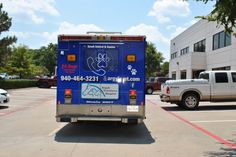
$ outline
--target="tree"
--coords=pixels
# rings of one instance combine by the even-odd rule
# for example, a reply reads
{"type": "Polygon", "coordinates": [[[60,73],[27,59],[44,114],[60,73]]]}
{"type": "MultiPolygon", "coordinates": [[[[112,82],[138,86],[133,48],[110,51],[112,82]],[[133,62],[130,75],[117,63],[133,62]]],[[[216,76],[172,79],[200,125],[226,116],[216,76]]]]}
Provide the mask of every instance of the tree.
{"type": "MultiPolygon", "coordinates": [[[[232,29],[236,28],[236,0],[217,0],[213,10],[209,15],[205,16],[198,16],[198,18],[206,19],[209,21],[216,21],[218,25],[219,24],[224,26],[226,32],[231,33],[235,31],[232,29]]],[[[196,0],[198,1],[202,1],[205,3],[209,2],[209,0],[196,0]]],[[[236,32],[234,34],[236,37],[236,32]]]]}
{"type": "Polygon", "coordinates": [[[160,68],[160,64],[163,62],[164,58],[161,52],[157,52],[157,50],[154,44],[150,42],[147,44],[146,53],[146,76],[148,77],[152,76],[156,76],[156,74],[160,68]]]}
{"type": "MultiPolygon", "coordinates": [[[[8,57],[11,52],[9,48],[9,46],[17,41],[17,38],[14,36],[7,36],[0,39],[0,67],[4,66],[6,63],[6,61],[8,57]]],[[[13,19],[9,18],[8,13],[2,10],[2,3],[0,3],[0,34],[1,36],[2,32],[9,31],[10,28],[12,24],[11,20],[13,19]]]]}
{"type": "Polygon", "coordinates": [[[30,57],[28,53],[28,48],[25,46],[20,46],[16,48],[14,48],[13,53],[11,60],[11,62],[12,72],[19,75],[20,77],[21,78],[27,76],[31,75],[30,74],[30,61],[29,57],[30,57]]]}
{"type": "Polygon", "coordinates": [[[48,71],[48,75],[53,75],[55,71],[55,67],[57,63],[57,44],[54,44],[50,43],[46,48],[45,46],[41,47],[38,51],[37,49],[36,51],[33,58],[34,61],[33,61],[35,65],[45,67],[48,71]]]}
{"type": "Polygon", "coordinates": [[[169,62],[165,62],[161,65],[161,69],[160,72],[162,76],[167,76],[169,72],[169,62]]]}

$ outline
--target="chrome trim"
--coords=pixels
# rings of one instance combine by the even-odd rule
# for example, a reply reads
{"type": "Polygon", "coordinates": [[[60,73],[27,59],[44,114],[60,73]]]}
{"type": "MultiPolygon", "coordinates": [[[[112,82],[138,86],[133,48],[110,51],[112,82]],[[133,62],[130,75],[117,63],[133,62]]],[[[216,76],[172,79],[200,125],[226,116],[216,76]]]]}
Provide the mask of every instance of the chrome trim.
{"type": "Polygon", "coordinates": [[[162,102],[170,102],[170,96],[168,96],[163,94],[159,96],[161,97],[160,98],[162,102]]]}

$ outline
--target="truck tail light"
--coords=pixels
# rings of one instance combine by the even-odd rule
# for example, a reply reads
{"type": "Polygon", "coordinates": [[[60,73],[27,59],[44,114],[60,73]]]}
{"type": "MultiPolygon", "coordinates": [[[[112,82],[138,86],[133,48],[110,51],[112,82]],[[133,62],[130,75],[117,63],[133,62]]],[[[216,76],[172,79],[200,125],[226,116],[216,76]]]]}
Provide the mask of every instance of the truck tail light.
{"type": "Polygon", "coordinates": [[[136,95],[136,90],[130,90],[130,95],[136,95]]]}
{"type": "Polygon", "coordinates": [[[136,96],[136,90],[131,90],[129,91],[130,103],[131,105],[135,105],[136,103],[136,98],[137,94],[136,96]]]}
{"type": "Polygon", "coordinates": [[[64,95],[65,103],[66,104],[71,104],[72,96],[72,90],[70,89],[65,89],[64,95]]]}
{"type": "Polygon", "coordinates": [[[166,91],[167,94],[170,94],[170,88],[171,87],[167,86],[166,91]]]}
{"type": "Polygon", "coordinates": [[[70,89],[66,89],[65,91],[65,95],[72,95],[72,90],[70,89]]]}

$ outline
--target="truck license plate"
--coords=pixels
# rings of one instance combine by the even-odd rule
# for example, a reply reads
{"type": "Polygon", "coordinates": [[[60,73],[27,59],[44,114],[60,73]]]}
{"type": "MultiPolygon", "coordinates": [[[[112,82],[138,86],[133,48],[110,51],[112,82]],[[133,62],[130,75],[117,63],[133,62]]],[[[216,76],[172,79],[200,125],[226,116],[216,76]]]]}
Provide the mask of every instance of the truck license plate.
{"type": "Polygon", "coordinates": [[[139,110],[139,106],[135,105],[130,106],[132,105],[128,105],[127,108],[127,112],[138,112],[139,110]]]}

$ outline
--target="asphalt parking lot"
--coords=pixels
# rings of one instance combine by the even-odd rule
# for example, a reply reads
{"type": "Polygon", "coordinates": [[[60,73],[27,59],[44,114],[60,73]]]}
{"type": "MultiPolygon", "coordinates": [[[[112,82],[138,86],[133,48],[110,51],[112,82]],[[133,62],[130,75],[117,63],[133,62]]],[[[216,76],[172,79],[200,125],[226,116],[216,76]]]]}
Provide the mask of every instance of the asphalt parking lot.
{"type": "Polygon", "coordinates": [[[26,88],[27,89],[10,90],[11,100],[7,105],[0,105],[0,157],[23,157],[33,156],[37,157],[46,156],[61,156],[65,157],[90,156],[112,156],[116,157],[125,156],[129,157],[134,156],[182,157],[187,157],[191,156],[196,157],[202,156],[211,157],[217,156],[230,157],[236,156],[236,102],[218,103],[213,104],[208,102],[200,103],[200,108],[196,111],[186,111],[181,109],[174,105],[160,102],[158,94],[146,95],[146,114],[147,118],[144,123],[136,126],[123,124],[102,122],[96,123],[95,122],[78,124],[58,123],[55,120],[55,88],[50,89],[26,88]]]}

